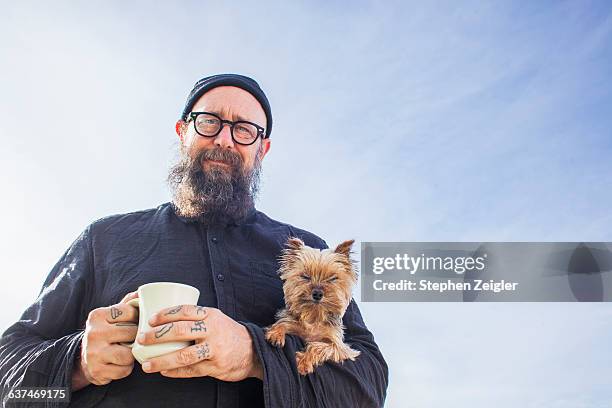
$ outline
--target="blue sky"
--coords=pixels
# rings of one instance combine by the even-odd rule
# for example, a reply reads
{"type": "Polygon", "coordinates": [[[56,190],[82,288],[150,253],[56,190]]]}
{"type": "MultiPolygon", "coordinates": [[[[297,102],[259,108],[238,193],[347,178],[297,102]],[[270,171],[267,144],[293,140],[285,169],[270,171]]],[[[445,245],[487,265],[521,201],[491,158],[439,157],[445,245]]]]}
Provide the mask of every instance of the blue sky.
{"type": "MultiPolygon", "coordinates": [[[[54,262],[87,224],[105,215],[152,207],[169,200],[164,178],[177,148],[173,127],[192,84],[200,77],[219,72],[239,72],[256,77],[270,98],[275,122],[270,153],[266,158],[258,208],[273,217],[307,229],[334,243],[351,237],[363,241],[611,241],[612,154],[612,6],[606,1],[556,2],[350,2],[257,2],[229,5],[216,2],[108,2],[88,4],[5,2],[0,20],[0,169],[3,179],[3,230],[0,239],[5,267],[0,325],[7,328],[33,299],[54,262]]],[[[392,368],[387,407],[564,407],[610,407],[612,398],[607,380],[611,375],[612,310],[608,305],[568,304],[361,304],[362,312],[392,368]]]]}

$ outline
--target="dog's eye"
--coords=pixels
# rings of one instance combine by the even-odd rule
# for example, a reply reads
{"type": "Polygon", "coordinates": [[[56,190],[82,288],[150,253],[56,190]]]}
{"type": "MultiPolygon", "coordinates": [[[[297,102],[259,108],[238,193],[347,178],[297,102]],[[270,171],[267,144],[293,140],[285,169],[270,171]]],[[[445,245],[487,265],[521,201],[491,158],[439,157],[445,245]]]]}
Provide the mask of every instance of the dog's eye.
{"type": "Polygon", "coordinates": [[[338,278],[335,276],[333,277],[329,279],[328,278],[328,282],[333,282],[337,280],[338,278]]]}
{"type": "Polygon", "coordinates": [[[306,280],[310,281],[311,280],[310,276],[303,274],[302,273],[301,277],[306,280]]]}

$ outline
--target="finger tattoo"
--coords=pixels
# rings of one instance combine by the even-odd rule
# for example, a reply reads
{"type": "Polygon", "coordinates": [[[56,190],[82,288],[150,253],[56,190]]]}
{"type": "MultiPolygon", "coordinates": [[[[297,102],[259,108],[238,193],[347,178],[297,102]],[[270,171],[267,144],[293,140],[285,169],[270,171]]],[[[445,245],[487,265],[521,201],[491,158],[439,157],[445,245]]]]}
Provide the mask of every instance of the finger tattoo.
{"type": "Polygon", "coordinates": [[[198,358],[201,360],[201,359],[205,359],[209,357],[210,353],[208,342],[203,344],[200,344],[196,345],[198,358]]]}
{"type": "Polygon", "coordinates": [[[198,332],[202,331],[206,332],[207,330],[204,320],[200,320],[195,322],[194,323],[194,324],[192,328],[191,327],[191,332],[198,332]]]}
{"type": "Polygon", "coordinates": [[[170,331],[173,326],[173,324],[172,322],[163,326],[159,329],[155,331],[155,338],[159,338],[161,337],[170,331]]]}
{"type": "Polygon", "coordinates": [[[111,318],[114,319],[118,318],[119,316],[123,314],[123,312],[117,308],[115,307],[111,307],[110,314],[111,312],[111,318]]]}
{"type": "Polygon", "coordinates": [[[196,313],[197,315],[201,314],[206,315],[206,308],[202,306],[196,306],[196,313]]]}
{"type": "Polygon", "coordinates": [[[178,306],[168,311],[165,315],[171,315],[176,314],[181,311],[181,310],[183,306],[181,305],[178,306]]]}

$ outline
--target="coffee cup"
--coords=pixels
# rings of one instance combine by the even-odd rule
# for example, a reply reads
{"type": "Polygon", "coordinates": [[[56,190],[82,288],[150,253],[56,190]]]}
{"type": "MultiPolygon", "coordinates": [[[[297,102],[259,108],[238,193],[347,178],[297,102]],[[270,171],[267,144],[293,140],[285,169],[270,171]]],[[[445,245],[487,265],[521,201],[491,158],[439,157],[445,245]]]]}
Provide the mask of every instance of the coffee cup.
{"type": "MultiPolygon", "coordinates": [[[[196,288],[185,284],[170,282],[156,282],[143,285],[138,288],[138,298],[131,299],[128,304],[139,308],[139,313],[138,334],[141,334],[152,329],[148,322],[151,316],[163,309],[181,305],[196,305],[199,298],[200,291],[196,288]]],[[[168,342],[149,345],[143,345],[137,342],[121,344],[131,348],[135,359],[142,364],[149,359],[173,352],[182,349],[191,345],[193,343],[188,341],[168,342]]]]}

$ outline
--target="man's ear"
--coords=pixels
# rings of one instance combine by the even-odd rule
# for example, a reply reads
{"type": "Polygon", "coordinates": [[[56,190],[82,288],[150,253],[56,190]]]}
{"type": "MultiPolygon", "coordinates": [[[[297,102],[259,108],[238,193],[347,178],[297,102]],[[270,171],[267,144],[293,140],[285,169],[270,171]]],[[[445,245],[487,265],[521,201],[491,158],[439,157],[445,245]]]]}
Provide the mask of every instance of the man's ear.
{"type": "Polygon", "coordinates": [[[184,135],[187,127],[187,123],[181,119],[180,119],[176,122],[175,129],[175,130],[177,134],[181,141],[182,142],[184,142],[184,135]]]}
{"type": "Polygon", "coordinates": [[[259,159],[261,162],[266,155],[270,148],[271,144],[271,142],[269,138],[265,139],[262,139],[262,145],[261,145],[258,153],[259,157],[259,159]]]}

